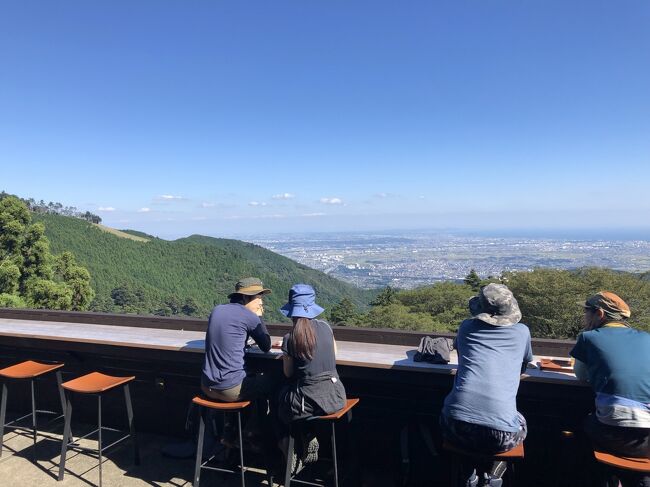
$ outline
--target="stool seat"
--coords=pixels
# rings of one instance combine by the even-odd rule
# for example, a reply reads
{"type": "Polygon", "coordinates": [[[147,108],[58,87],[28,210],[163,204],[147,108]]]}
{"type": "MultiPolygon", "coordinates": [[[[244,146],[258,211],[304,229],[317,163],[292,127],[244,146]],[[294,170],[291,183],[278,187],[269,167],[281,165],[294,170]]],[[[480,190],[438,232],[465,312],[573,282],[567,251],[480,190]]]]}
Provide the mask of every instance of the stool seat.
{"type": "Polygon", "coordinates": [[[344,416],[351,409],[360,401],[357,397],[352,399],[347,399],[346,404],[343,408],[331,414],[322,416],[316,416],[309,419],[318,420],[337,420],[344,416]]]}
{"type": "Polygon", "coordinates": [[[192,402],[197,405],[217,410],[228,411],[232,411],[242,409],[248,407],[251,403],[250,401],[234,402],[224,402],[203,397],[204,396],[197,396],[193,398],[192,402]]]}
{"type": "MultiPolygon", "coordinates": [[[[346,400],[345,406],[336,412],[326,415],[309,417],[304,420],[308,422],[315,421],[328,421],[331,432],[331,439],[333,470],[333,481],[334,487],[339,487],[339,482],[336,432],[337,421],[346,415],[349,422],[351,419],[351,409],[360,402],[358,398],[352,398],[346,400]]],[[[299,473],[292,474],[292,463],[295,451],[295,440],[293,431],[290,431],[287,452],[287,461],[285,471],[284,487],[290,487],[292,481],[309,485],[321,485],[306,481],[294,478],[299,473]]],[[[298,420],[293,423],[297,425],[303,421],[298,420]]]]}
{"type": "Polygon", "coordinates": [[[134,380],[135,376],[128,376],[124,377],[112,376],[98,372],[92,372],[61,384],[66,399],[64,433],[61,448],[61,453],[59,465],[58,481],[62,481],[64,477],[66,460],[68,449],[76,451],[89,451],[91,456],[98,459],[99,481],[99,487],[102,487],[102,468],[104,451],[128,438],[133,442],[134,464],[139,466],[140,462],[139,449],[135,431],[133,409],[130,392],[129,383],[134,380]],[[69,442],[72,438],[71,428],[72,414],[72,404],[71,399],[72,393],[91,394],[97,398],[97,428],[82,438],[84,438],[97,433],[97,448],[83,446],[75,442],[69,442]],[[123,390],[129,430],[127,434],[109,444],[104,447],[102,435],[104,430],[109,430],[113,432],[120,432],[120,430],[103,426],[102,401],[105,392],[111,391],[119,387],[123,390]]]}
{"type": "Polygon", "coordinates": [[[444,440],[443,448],[454,453],[466,456],[485,458],[491,458],[503,460],[524,458],[524,447],[523,443],[520,444],[508,451],[494,454],[483,454],[464,450],[444,440]]]}
{"type": "Polygon", "coordinates": [[[604,452],[594,450],[594,455],[597,461],[616,468],[638,472],[650,473],[650,459],[619,456],[604,452]]]}
{"type": "Polygon", "coordinates": [[[47,364],[29,360],[1,369],[0,370],[0,376],[11,379],[29,379],[34,378],[61,368],[65,365],[61,363],[47,364]]]}
{"type": "Polygon", "coordinates": [[[135,376],[120,377],[112,376],[97,372],[93,372],[63,383],[62,387],[67,390],[79,393],[92,394],[102,393],[110,390],[114,388],[125,384],[135,379],[135,376]]]}

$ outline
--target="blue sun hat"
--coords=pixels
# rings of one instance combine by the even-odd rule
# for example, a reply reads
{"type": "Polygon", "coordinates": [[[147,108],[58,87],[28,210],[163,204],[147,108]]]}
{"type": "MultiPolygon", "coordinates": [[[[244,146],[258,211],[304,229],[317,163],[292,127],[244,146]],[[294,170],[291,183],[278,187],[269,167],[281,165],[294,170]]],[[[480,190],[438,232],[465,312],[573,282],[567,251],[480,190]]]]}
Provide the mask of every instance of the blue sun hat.
{"type": "Polygon", "coordinates": [[[288,302],[279,309],[283,315],[291,318],[294,317],[315,318],[325,310],[315,303],[315,291],[312,286],[305,284],[296,284],[290,289],[288,302]]]}

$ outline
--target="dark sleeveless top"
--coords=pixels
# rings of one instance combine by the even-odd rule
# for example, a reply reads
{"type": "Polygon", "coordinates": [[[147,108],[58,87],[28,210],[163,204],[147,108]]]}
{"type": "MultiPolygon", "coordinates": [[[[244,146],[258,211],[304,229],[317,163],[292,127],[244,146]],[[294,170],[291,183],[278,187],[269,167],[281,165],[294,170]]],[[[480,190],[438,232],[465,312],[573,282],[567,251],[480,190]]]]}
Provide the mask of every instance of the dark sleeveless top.
{"type": "Polygon", "coordinates": [[[294,370],[295,378],[299,379],[312,377],[325,372],[331,372],[336,375],[336,368],[333,333],[328,323],[322,320],[312,319],[311,324],[315,332],[316,340],[316,346],[311,360],[303,360],[295,355],[293,348],[293,344],[290,338],[291,334],[286,334],[283,340],[282,350],[294,360],[294,370]]]}

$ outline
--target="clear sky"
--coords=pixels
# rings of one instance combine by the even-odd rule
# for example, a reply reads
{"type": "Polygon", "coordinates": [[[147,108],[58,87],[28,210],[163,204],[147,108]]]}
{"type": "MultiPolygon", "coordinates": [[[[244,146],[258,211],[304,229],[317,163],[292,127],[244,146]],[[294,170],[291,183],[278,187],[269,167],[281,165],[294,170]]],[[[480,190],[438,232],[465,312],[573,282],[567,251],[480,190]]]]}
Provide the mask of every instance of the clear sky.
{"type": "Polygon", "coordinates": [[[289,231],[456,227],[461,228],[627,227],[650,226],[650,1],[501,1],[371,0],[149,1],[35,1],[4,2],[0,10],[0,189],[26,197],[57,201],[99,214],[110,227],[141,229],[167,238],[197,233],[216,236],[289,231]]]}

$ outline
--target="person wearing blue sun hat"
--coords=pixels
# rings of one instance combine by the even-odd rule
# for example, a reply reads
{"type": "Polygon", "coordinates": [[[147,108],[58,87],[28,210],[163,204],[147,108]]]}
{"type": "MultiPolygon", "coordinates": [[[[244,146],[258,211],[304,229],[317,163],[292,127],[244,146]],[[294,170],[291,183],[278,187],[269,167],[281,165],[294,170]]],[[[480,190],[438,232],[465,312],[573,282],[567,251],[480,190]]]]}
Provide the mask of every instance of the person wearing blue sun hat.
{"type": "MultiPolygon", "coordinates": [[[[334,413],[346,405],[346,392],[336,370],[336,345],[332,329],[327,322],[316,318],[323,313],[324,309],[316,303],[316,293],[312,286],[305,284],[297,284],[290,288],[288,302],[279,309],[283,315],[292,319],[293,325],[291,332],[285,335],[282,343],[283,361],[283,372],[290,382],[279,392],[278,415],[280,422],[278,434],[281,449],[286,452],[289,432],[289,424],[293,421],[310,417],[334,413]]],[[[315,438],[310,441],[303,441],[304,447],[299,456],[307,463],[314,460],[317,453],[317,443],[315,438]]]]}

